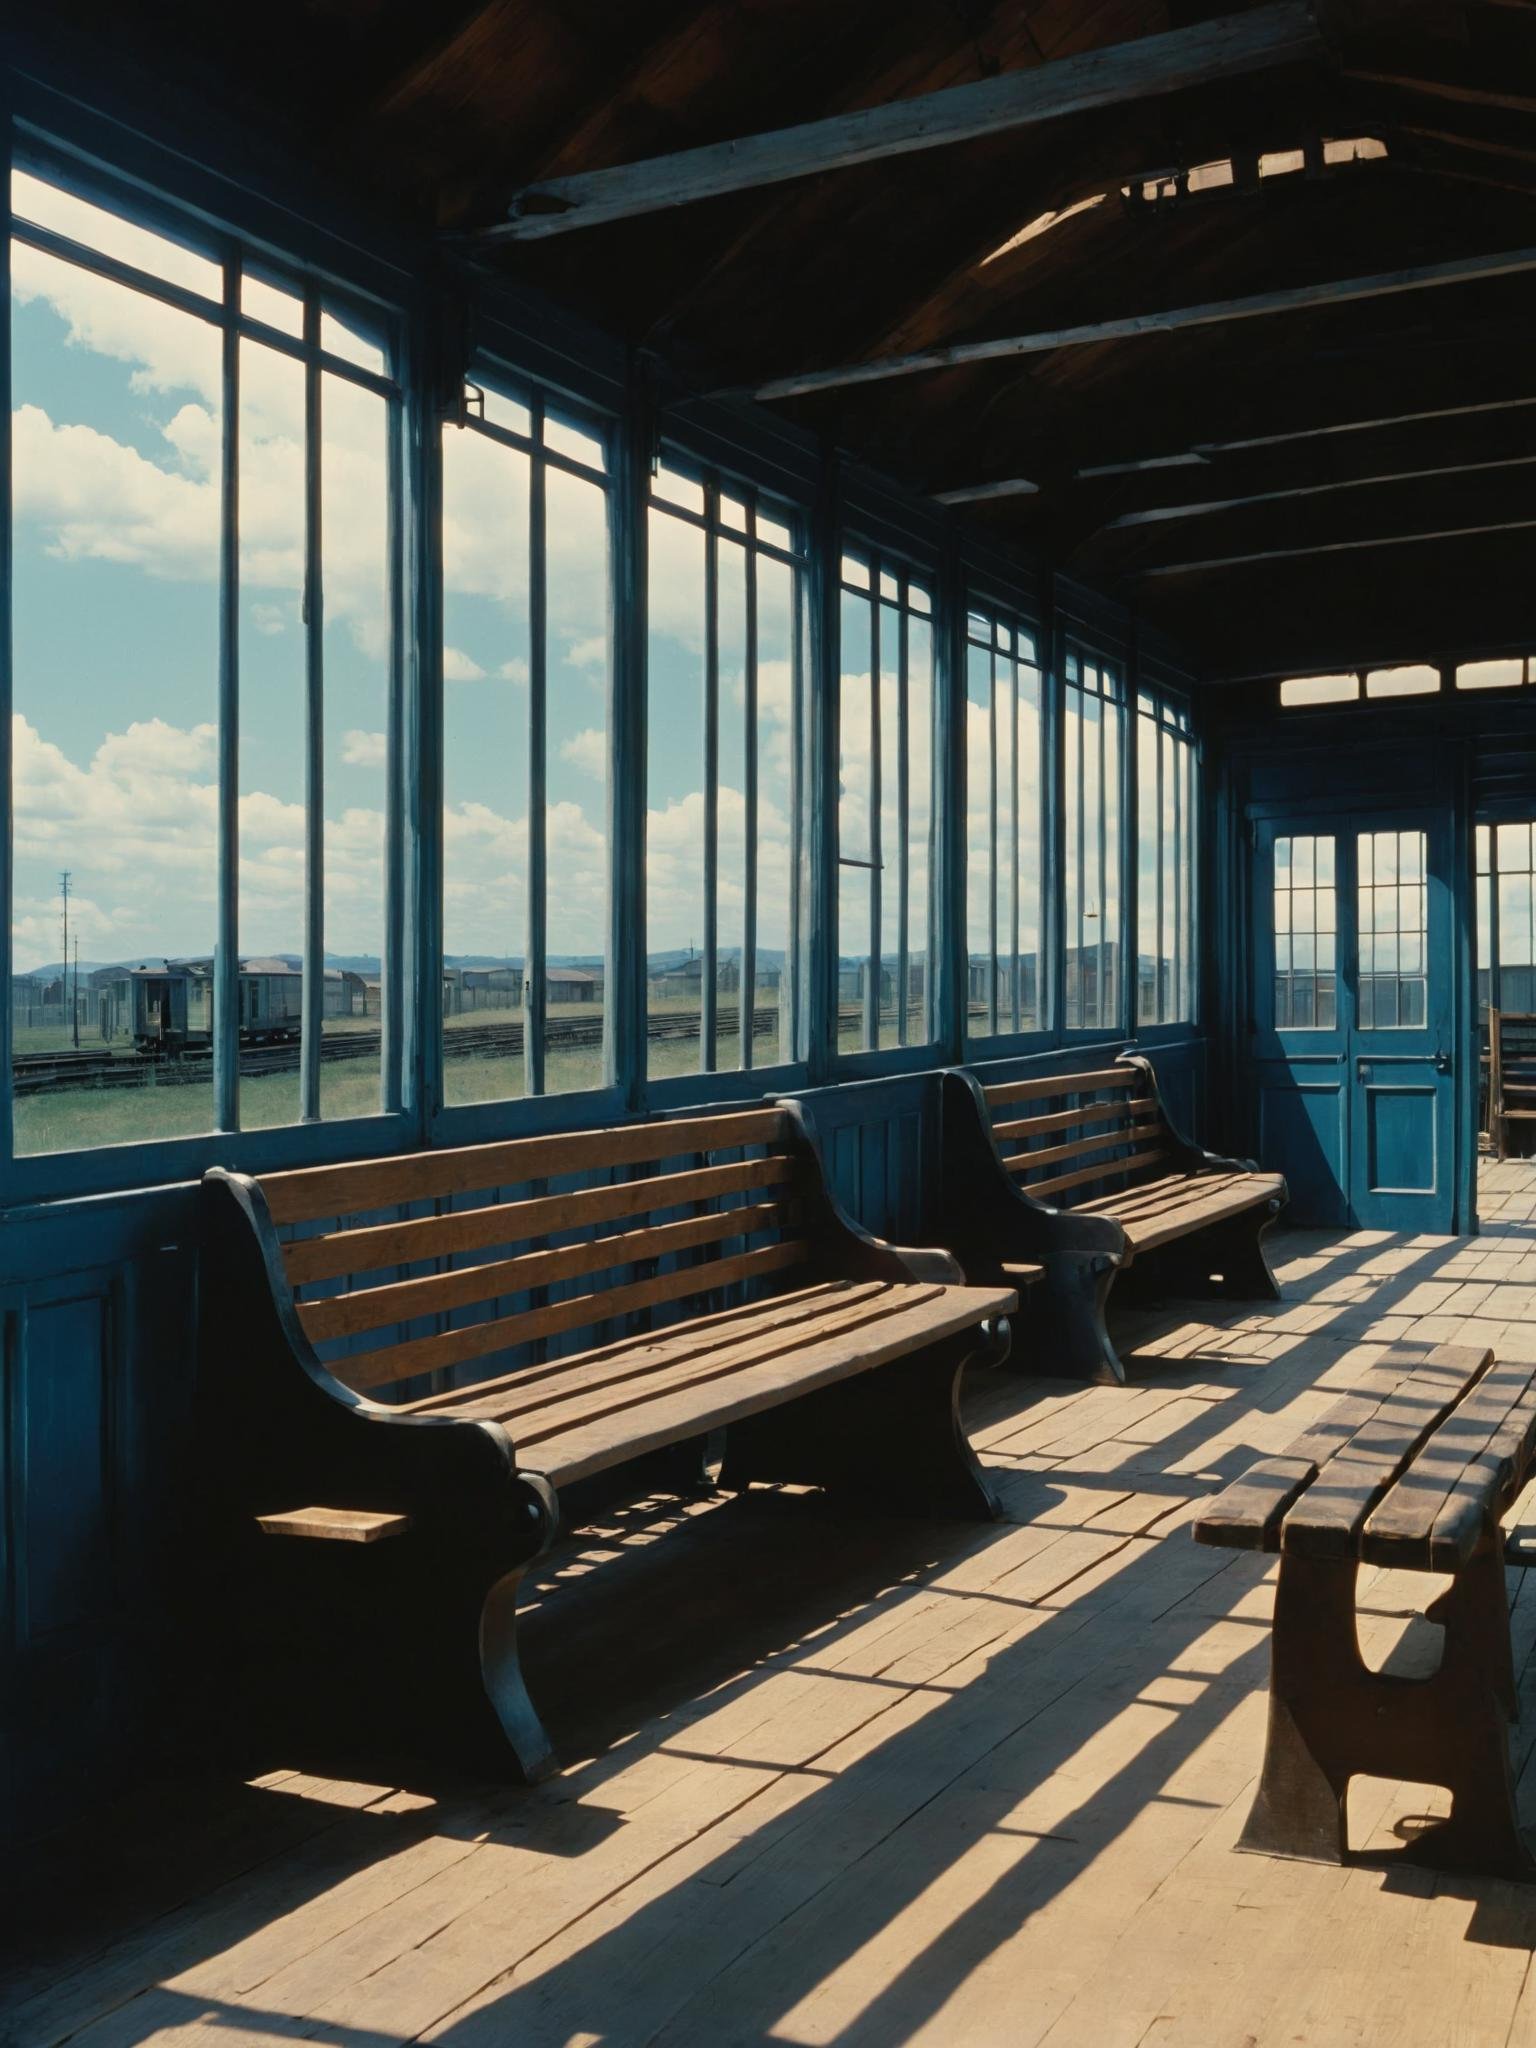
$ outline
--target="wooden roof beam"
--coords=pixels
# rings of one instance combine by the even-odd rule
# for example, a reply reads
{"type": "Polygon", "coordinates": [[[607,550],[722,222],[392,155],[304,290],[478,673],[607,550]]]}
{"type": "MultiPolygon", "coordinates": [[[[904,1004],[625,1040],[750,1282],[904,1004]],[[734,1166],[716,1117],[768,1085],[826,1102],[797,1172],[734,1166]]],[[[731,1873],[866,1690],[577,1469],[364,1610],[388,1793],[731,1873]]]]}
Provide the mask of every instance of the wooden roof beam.
{"type": "Polygon", "coordinates": [[[1108,520],[1097,530],[1103,534],[1265,505],[1329,495],[1338,492],[1525,468],[1536,465],[1536,452],[1397,470],[1354,477],[1341,477],[1279,489],[1246,493],[1188,503],[1138,508],[1108,520]]]}
{"type": "Polygon", "coordinates": [[[1158,564],[1130,573],[1143,581],[1250,567],[1262,563],[1341,553],[1380,549],[1536,529],[1536,517],[1524,517],[1448,527],[1292,545],[1199,560],[1158,564]]]}
{"type": "Polygon", "coordinates": [[[1209,302],[1019,335],[963,343],[769,379],[741,394],[763,401],[793,398],[913,375],[1147,335],[1167,333],[1304,310],[1362,302],[1395,295],[1536,271],[1536,248],[1527,247],[1369,275],[1288,288],[1225,301],[1209,302]]]}
{"type": "Polygon", "coordinates": [[[1322,35],[1305,0],[1271,0],[1271,5],[990,78],[749,137],[677,152],[671,155],[542,181],[513,194],[506,219],[475,231],[470,238],[481,245],[540,238],[901,155],[1022,129],[1059,118],[1145,99],[1318,57],[1325,51],[1322,35]]]}

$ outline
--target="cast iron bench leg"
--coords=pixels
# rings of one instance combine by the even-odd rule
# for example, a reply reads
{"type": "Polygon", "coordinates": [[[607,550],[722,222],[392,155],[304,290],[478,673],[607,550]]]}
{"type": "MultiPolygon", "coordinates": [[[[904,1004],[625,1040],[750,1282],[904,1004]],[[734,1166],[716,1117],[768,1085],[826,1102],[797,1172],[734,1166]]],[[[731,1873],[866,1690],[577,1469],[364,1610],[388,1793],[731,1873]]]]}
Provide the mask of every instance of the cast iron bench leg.
{"type": "Polygon", "coordinates": [[[755,1481],[815,1485],[888,1515],[912,1515],[961,1520],[995,1520],[1001,1511],[964,1431],[959,1412],[960,1377],[971,1355],[985,1352],[986,1338],[973,1329],[914,1354],[861,1373],[729,1426],[720,1484],[734,1490],[755,1481]]]}
{"type": "Polygon", "coordinates": [[[1358,1565],[1282,1557],[1276,1594],[1267,1745],[1258,1791],[1239,1845],[1245,1851],[1338,1864],[1348,1858],[1345,1800],[1351,1776],[1368,1775],[1443,1786],[1452,1793],[1453,1813],[1392,1854],[1431,1867],[1523,1879],[1536,1879],[1536,1867],[1517,1823],[1508,1741],[1513,1685],[1501,1546],[1496,1544],[1468,1565],[1429,1612],[1445,1631],[1442,1661],[1432,1676],[1417,1680],[1370,1672],[1359,1655],[1354,1603],[1358,1565]]]}

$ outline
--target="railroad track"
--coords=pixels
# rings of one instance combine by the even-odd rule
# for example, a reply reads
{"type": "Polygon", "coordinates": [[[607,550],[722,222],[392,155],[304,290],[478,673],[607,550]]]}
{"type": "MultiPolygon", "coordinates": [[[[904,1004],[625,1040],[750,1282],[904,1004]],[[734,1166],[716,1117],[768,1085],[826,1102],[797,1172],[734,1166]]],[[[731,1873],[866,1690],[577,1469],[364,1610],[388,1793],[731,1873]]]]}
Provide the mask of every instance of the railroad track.
{"type": "MultiPolygon", "coordinates": [[[[213,1059],[208,1048],[187,1048],[177,1060],[158,1060],[137,1053],[90,1050],[16,1054],[13,1059],[13,1093],[18,1096],[57,1092],[193,1085],[211,1080],[213,1059]]],[[[444,1058],[522,1056],[526,1029],[521,1021],[480,1025],[447,1024],[444,1031],[444,1058]]],[[[603,1042],[604,1020],[600,1011],[592,1017],[554,1017],[546,1021],[545,1050],[597,1049],[603,1042]]],[[[287,1044],[244,1048],[239,1063],[242,1078],[253,1078],[299,1071],[300,1045],[287,1044]]],[[[378,1058],[382,1036],[377,1030],[328,1033],[321,1041],[322,1063],[378,1058]]],[[[647,1022],[647,1037],[657,1041],[698,1039],[700,1028],[699,1011],[655,1016],[647,1022]]],[[[739,1029],[739,1005],[717,1009],[716,1036],[730,1036],[739,1029]]],[[[778,1007],[760,1007],[754,1011],[754,1036],[766,1035],[777,1025],[778,1007]]]]}

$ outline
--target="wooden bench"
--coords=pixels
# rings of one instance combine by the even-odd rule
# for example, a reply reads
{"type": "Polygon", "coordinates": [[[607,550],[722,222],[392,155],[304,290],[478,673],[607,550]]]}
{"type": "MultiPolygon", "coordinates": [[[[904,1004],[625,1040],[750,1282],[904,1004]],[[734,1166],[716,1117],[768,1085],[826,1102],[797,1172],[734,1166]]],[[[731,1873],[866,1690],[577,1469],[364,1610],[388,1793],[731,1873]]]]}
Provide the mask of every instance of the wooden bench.
{"type": "Polygon", "coordinates": [[[1536,1366],[1496,1363],[1486,1348],[1403,1344],[1389,1348],[1353,1391],[1279,1457],[1263,1460],[1213,1501],[1193,1525],[1197,1542],[1278,1553],[1267,1745],[1259,1789],[1238,1847],[1267,1854],[1337,1863],[1347,1859],[1346,1794],[1352,1775],[1444,1785],[1453,1795],[1452,1814],[1393,1854],[1437,1867],[1529,1879],[1536,1871],[1517,1822],[1507,1736],[1516,1705],[1500,1521],[1525,1483],[1536,1454],[1536,1366]],[[1361,1564],[1451,1575],[1451,1584],[1425,1611],[1445,1631],[1441,1662],[1431,1677],[1414,1679],[1367,1669],[1357,1643],[1355,1593],[1361,1564]]]}
{"type": "Polygon", "coordinates": [[[984,1085],[968,1069],[950,1069],[943,1078],[942,1208],[946,1237],[973,1285],[1012,1285],[1033,1268],[1043,1270],[1043,1284],[1031,1296],[1027,1362],[1046,1372],[1123,1384],[1126,1375],[1106,1329],[1106,1307],[1111,1285],[1137,1261],[1157,1254],[1157,1280],[1171,1292],[1245,1299],[1280,1298],[1261,1241],[1287,1199],[1284,1179],[1246,1162],[1205,1153],[1179,1136],[1165,1112],[1152,1068],[1144,1058],[1126,1055],[1109,1068],[984,1085]]]}
{"type": "Polygon", "coordinates": [[[1009,1287],[967,1287],[948,1253],[898,1250],[856,1227],[827,1190],[806,1116],[789,1105],[265,1175],[210,1172],[200,1318],[200,1387],[220,1573],[241,1590],[233,1610],[254,1664],[281,1670],[264,1695],[273,1712],[298,1699],[301,1719],[362,1717],[462,1756],[508,1745],[527,1779],[553,1768],[551,1748],[520,1676],[514,1616],[518,1583],[595,1475],[726,1428],[724,1482],[801,1481],[873,1503],[881,1512],[990,1517],[996,1506],[958,1422],[960,1370],[1017,1303],[1009,1287]]]}

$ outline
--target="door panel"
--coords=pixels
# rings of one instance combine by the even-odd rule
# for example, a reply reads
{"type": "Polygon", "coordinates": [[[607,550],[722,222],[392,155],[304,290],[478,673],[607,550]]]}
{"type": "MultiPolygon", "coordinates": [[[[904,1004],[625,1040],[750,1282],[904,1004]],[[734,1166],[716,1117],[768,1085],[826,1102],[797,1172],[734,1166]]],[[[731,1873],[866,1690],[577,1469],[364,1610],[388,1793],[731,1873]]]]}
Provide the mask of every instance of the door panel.
{"type": "Polygon", "coordinates": [[[1450,1230],[1455,1202],[1454,952],[1449,818],[1421,812],[1373,816],[1368,828],[1354,820],[1317,817],[1259,824],[1254,837],[1252,1059],[1262,1163],[1287,1173],[1295,1222],[1443,1232],[1450,1230]]]}

